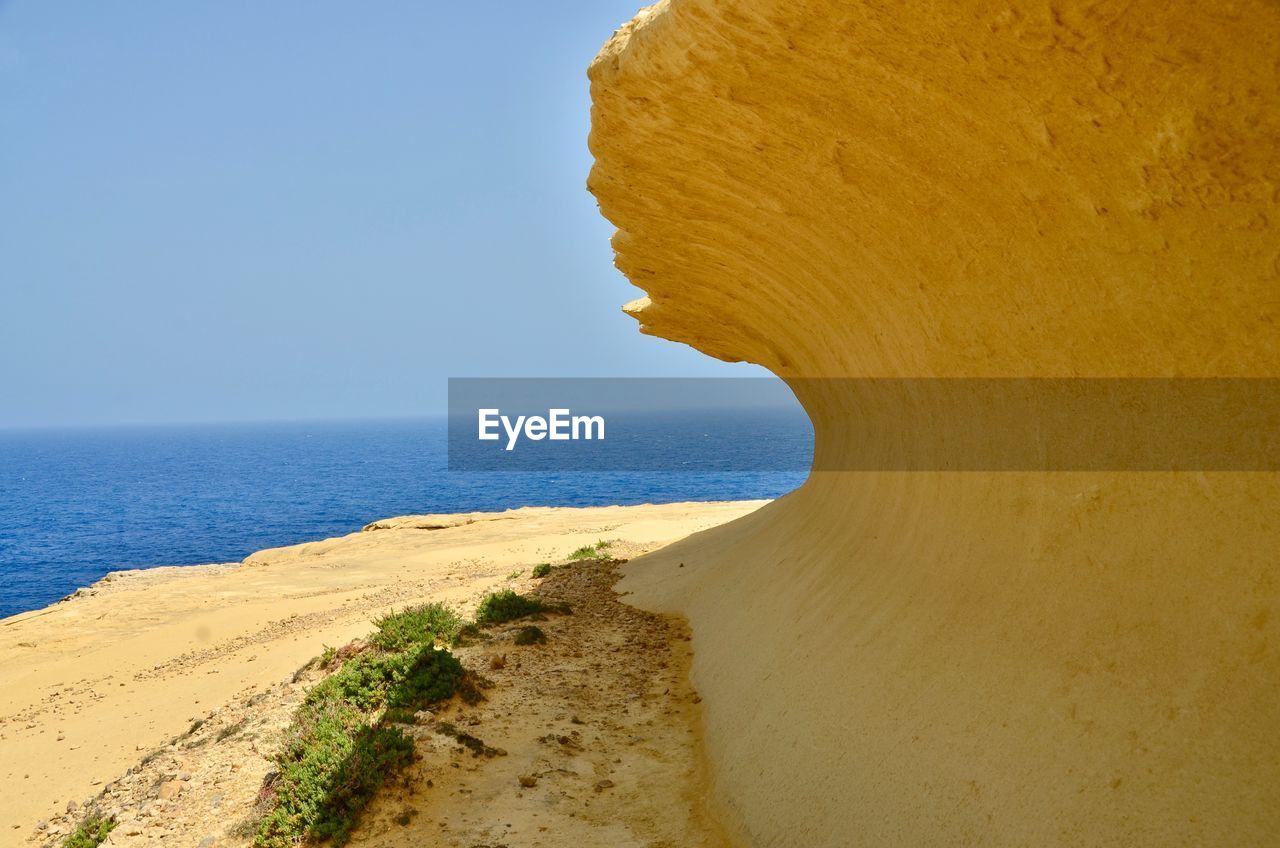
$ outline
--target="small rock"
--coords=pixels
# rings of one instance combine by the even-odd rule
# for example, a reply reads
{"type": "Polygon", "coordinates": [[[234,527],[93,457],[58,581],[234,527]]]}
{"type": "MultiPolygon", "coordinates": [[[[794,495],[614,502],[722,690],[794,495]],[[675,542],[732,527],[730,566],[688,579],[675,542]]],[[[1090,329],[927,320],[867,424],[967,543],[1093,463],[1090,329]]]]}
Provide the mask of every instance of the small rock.
{"type": "Polygon", "coordinates": [[[596,792],[600,792],[606,789],[612,788],[615,784],[611,780],[606,779],[596,782],[594,786],[596,792]]]}
{"type": "Polygon", "coordinates": [[[214,844],[214,837],[209,836],[202,839],[198,844],[197,848],[211,848],[214,844]]]}
{"type": "Polygon", "coordinates": [[[518,776],[519,784],[524,787],[529,788],[536,786],[538,780],[536,776],[527,774],[518,776]]]}
{"type": "Polygon", "coordinates": [[[75,812],[78,808],[78,803],[74,800],[69,800],[66,807],[66,812],[70,814],[75,812]]]}
{"type": "Polygon", "coordinates": [[[171,780],[163,782],[159,788],[157,797],[161,800],[170,800],[176,798],[181,792],[184,785],[181,780],[171,780]]]}

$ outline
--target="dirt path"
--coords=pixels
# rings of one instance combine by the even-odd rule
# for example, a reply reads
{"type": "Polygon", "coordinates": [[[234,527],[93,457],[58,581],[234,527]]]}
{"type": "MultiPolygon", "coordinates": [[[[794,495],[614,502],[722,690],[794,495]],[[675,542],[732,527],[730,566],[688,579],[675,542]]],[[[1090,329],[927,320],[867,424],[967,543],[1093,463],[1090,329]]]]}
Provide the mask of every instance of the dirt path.
{"type": "Polygon", "coordinates": [[[616,563],[585,563],[558,569],[539,586],[539,596],[569,603],[574,613],[535,623],[546,634],[546,645],[516,646],[514,638],[527,621],[493,629],[491,642],[459,652],[468,666],[482,671],[493,683],[485,702],[471,709],[455,701],[436,716],[506,754],[475,757],[451,738],[427,728],[417,734],[420,759],[402,786],[381,794],[352,845],[382,848],[434,845],[442,848],[572,846],[579,848],[681,848],[728,845],[701,804],[705,781],[697,737],[697,697],[687,682],[688,636],[680,623],[621,604],[611,587],[617,578],[616,563]]]}

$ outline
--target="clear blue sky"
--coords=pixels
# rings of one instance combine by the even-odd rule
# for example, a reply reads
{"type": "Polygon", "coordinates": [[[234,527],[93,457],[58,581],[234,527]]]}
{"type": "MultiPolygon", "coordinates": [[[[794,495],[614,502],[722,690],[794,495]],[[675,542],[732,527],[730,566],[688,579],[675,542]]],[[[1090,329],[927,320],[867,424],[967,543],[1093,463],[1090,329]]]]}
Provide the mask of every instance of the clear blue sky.
{"type": "Polygon", "coordinates": [[[583,187],[589,166],[586,65],[614,28],[633,14],[641,0],[584,0],[534,3],[221,1],[208,3],[0,0],[0,427],[399,416],[441,413],[447,376],[757,375],[754,368],[720,364],[682,346],[642,336],[617,306],[638,295],[611,266],[610,228],[583,187]]]}

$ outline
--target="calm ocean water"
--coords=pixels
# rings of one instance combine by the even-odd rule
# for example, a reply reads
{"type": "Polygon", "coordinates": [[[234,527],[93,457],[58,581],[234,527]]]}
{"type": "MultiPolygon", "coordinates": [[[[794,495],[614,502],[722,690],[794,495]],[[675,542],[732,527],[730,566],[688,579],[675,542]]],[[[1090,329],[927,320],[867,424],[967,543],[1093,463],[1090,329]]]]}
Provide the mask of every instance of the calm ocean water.
{"type": "MultiPolygon", "coordinates": [[[[444,419],[419,421],[211,426],[0,433],[0,617],[47,605],[116,569],[237,561],[256,550],[348,533],[375,519],[402,514],[499,510],[526,505],[576,506],[776,497],[800,485],[806,474],[798,470],[704,473],[681,472],[465,473],[446,471],[446,425],[444,419]]],[[[812,443],[807,421],[793,417],[781,422],[771,417],[770,450],[792,457],[789,468],[804,468],[812,443]]],[[[692,437],[683,447],[696,456],[700,443],[692,437]]],[[[685,430],[696,434],[701,426],[694,420],[685,430]]]]}

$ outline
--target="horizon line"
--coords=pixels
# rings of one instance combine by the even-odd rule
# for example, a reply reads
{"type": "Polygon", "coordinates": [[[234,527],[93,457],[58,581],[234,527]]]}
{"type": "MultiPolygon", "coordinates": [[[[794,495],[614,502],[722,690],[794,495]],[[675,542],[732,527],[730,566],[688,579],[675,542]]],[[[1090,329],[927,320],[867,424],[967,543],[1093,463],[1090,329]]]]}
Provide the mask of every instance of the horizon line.
{"type": "Polygon", "coordinates": [[[161,429],[191,427],[207,427],[267,425],[290,425],[406,422],[448,418],[446,412],[353,416],[203,419],[179,419],[175,420],[28,424],[10,424],[0,423],[0,435],[55,431],[123,430],[134,429],[161,429]]]}

